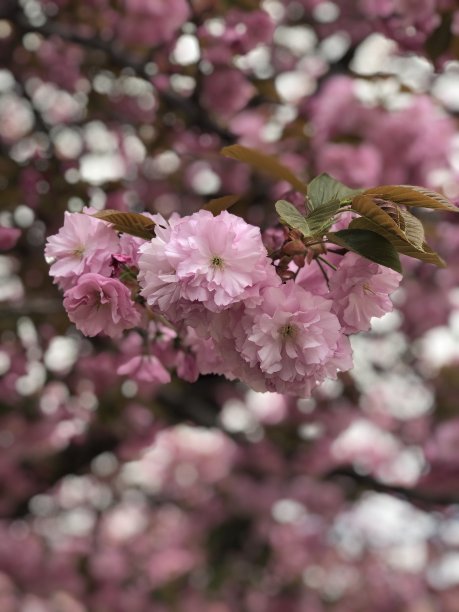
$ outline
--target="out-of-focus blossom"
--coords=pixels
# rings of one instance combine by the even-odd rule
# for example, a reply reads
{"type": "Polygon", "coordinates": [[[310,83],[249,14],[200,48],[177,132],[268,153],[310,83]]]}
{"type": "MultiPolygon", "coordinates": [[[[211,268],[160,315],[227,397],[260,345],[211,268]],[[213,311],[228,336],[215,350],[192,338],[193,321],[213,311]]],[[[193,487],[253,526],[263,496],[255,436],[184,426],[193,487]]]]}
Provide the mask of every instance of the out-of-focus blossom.
{"type": "Polygon", "coordinates": [[[0,227],[0,251],[6,251],[12,249],[16,244],[21,234],[21,230],[17,228],[0,227]]]}

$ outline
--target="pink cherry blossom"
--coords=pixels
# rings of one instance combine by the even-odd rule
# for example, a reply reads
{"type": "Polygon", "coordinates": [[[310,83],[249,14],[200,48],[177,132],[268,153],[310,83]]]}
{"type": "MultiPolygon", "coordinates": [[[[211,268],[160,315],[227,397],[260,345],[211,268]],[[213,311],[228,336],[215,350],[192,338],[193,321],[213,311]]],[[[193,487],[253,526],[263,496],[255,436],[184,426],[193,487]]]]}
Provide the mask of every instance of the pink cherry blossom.
{"type": "Polygon", "coordinates": [[[146,240],[124,233],[120,235],[119,242],[120,247],[119,254],[123,257],[126,264],[130,266],[137,266],[140,246],[142,246],[146,240]]]}
{"type": "Polygon", "coordinates": [[[49,237],[45,250],[45,256],[54,260],[50,268],[50,274],[60,286],[65,289],[73,285],[80,274],[89,272],[109,275],[111,255],[119,250],[119,240],[115,231],[104,222],[85,214],[78,214],[66,212],[63,225],[57,234],[49,237]]]}
{"type": "Polygon", "coordinates": [[[16,244],[21,234],[21,230],[17,228],[0,227],[0,251],[5,251],[13,248],[16,244]]]}
{"type": "Polygon", "coordinates": [[[162,0],[123,0],[128,16],[120,20],[118,26],[122,37],[128,42],[153,46],[159,43],[170,40],[186,20],[191,12],[187,0],[176,0],[166,3],[162,0]]]}
{"type": "MultiPolygon", "coordinates": [[[[195,357],[197,368],[201,374],[227,374],[230,368],[228,364],[219,351],[216,346],[215,340],[210,337],[203,337],[198,335],[195,327],[188,327],[186,333],[185,344],[191,350],[195,357]]],[[[228,310],[221,315],[213,315],[211,322],[215,326],[215,319],[228,314],[232,311],[228,310]]]]}
{"type": "Polygon", "coordinates": [[[198,303],[210,311],[218,312],[239,301],[257,297],[263,284],[274,284],[278,281],[262,241],[259,228],[248,224],[240,218],[225,211],[215,217],[210,212],[202,210],[173,224],[164,230],[158,229],[156,238],[142,247],[139,262],[139,279],[143,295],[151,306],[156,305],[166,312],[174,305],[188,303],[198,303]]]}
{"type": "Polygon", "coordinates": [[[143,382],[154,382],[164,384],[170,382],[171,378],[170,374],[156,356],[152,355],[136,355],[118,367],[117,374],[124,376],[128,376],[134,380],[137,380],[143,382]]]}
{"type": "Polygon", "coordinates": [[[370,330],[371,317],[379,317],[392,310],[393,306],[389,296],[399,285],[402,278],[401,274],[372,262],[353,253],[348,253],[344,257],[338,269],[330,281],[330,296],[333,301],[333,310],[340,320],[343,327],[343,332],[349,334],[370,330]]]}
{"type": "Polygon", "coordinates": [[[332,312],[332,302],[322,297],[309,293],[291,281],[280,287],[267,288],[263,291],[263,303],[255,309],[248,309],[243,320],[245,338],[239,338],[241,354],[250,366],[259,368],[264,377],[267,390],[304,395],[309,395],[312,388],[329,375],[336,375],[337,369],[347,369],[349,365],[350,348],[340,344],[341,327],[337,317],[332,312]],[[329,360],[334,360],[333,367],[326,370],[329,360]]]}
{"type": "MultiPolygon", "coordinates": [[[[284,198],[306,215],[304,196],[276,177],[220,155],[221,147],[238,143],[275,156],[305,183],[324,170],[351,187],[417,183],[459,201],[456,72],[459,0],[86,0],[0,0],[0,76],[0,225],[22,229],[15,251],[0,252],[0,612],[438,612],[459,612],[458,533],[459,421],[456,416],[458,392],[459,216],[420,211],[428,242],[449,264],[442,271],[419,261],[404,266],[405,282],[395,302],[398,312],[373,333],[349,338],[388,299],[387,270],[358,258],[330,245],[322,274],[315,251],[299,256],[298,234],[279,223],[273,202],[284,198]],[[145,241],[74,213],[48,247],[54,282],[62,288],[80,328],[123,335],[117,340],[81,337],[69,324],[41,257],[45,238],[66,210],[79,210],[81,202],[122,212],[160,211],[169,221],[156,216],[156,238],[145,241]],[[245,220],[192,216],[211,196],[242,194],[237,207],[245,220]],[[227,266],[208,269],[200,259],[208,245],[221,247],[227,266]],[[352,364],[351,339],[356,368],[328,384],[352,364]],[[265,251],[254,231],[249,223],[263,230],[265,251]],[[136,280],[139,257],[145,262],[136,280]],[[265,392],[278,389],[292,396],[265,392]]],[[[354,213],[340,211],[329,231],[347,229],[354,213]]]]}
{"type": "Polygon", "coordinates": [[[140,321],[140,315],[132,301],[129,289],[118,280],[105,277],[99,274],[89,273],[82,275],[74,287],[66,291],[64,295],[64,305],[70,319],[83,334],[91,337],[102,333],[115,338],[120,336],[124,330],[136,326],[140,321]]]}
{"type": "Polygon", "coordinates": [[[319,153],[317,163],[319,169],[328,173],[339,180],[343,181],[351,187],[367,187],[380,183],[381,179],[383,160],[380,152],[376,147],[369,144],[362,144],[357,146],[340,143],[331,143],[322,149],[319,153]]]}
{"type": "Polygon", "coordinates": [[[240,71],[229,68],[219,70],[206,77],[203,84],[202,101],[203,106],[209,110],[218,109],[218,113],[227,119],[244,108],[255,93],[255,89],[252,84],[248,81],[240,71]]]}

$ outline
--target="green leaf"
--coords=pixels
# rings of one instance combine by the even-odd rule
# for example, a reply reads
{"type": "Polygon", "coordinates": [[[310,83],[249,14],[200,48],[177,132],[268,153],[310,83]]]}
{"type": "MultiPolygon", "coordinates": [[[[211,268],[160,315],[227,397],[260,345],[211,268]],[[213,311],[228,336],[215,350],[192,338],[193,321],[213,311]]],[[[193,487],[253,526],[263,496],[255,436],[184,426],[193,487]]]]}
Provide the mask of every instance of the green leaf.
{"type": "Polygon", "coordinates": [[[294,189],[302,193],[306,194],[307,190],[307,186],[297,177],[293,173],[290,169],[285,166],[274,157],[260,152],[256,150],[240,145],[233,145],[222,148],[221,153],[225,156],[249,165],[255,169],[262,171],[270,175],[276,179],[285,181],[291,184],[294,189]]]}
{"type": "Polygon", "coordinates": [[[312,213],[307,216],[306,220],[310,228],[311,234],[316,235],[323,234],[333,223],[335,215],[340,207],[339,201],[335,200],[327,203],[312,211],[312,213]]]}
{"type": "Polygon", "coordinates": [[[117,210],[106,209],[91,215],[93,217],[111,223],[116,231],[125,233],[149,240],[154,237],[155,222],[143,214],[131,212],[121,212],[117,210]]]}
{"type": "MultiPolygon", "coordinates": [[[[352,221],[348,229],[369,230],[379,234],[391,242],[398,253],[420,260],[426,263],[430,263],[441,267],[445,267],[445,263],[424,241],[419,247],[419,243],[416,244],[402,237],[395,235],[368,219],[362,217],[352,221]]],[[[417,241],[420,237],[415,237],[409,228],[407,233],[412,239],[417,241]]],[[[410,224],[407,224],[408,229],[410,224]]]]}
{"type": "Polygon", "coordinates": [[[311,235],[311,233],[307,220],[296,208],[293,204],[285,200],[278,200],[275,205],[276,210],[281,220],[291,228],[299,230],[306,237],[311,235]]]}
{"type": "Polygon", "coordinates": [[[326,173],[322,173],[311,181],[308,185],[308,189],[307,193],[310,205],[312,211],[332,201],[339,201],[350,198],[362,192],[362,190],[351,189],[326,173]]]}
{"type": "Polygon", "coordinates": [[[204,210],[210,211],[215,217],[223,211],[228,209],[232,206],[239,201],[241,196],[237,195],[229,195],[213,199],[206,203],[202,208],[204,210]]]}
{"type": "Polygon", "coordinates": [[[433,251],[425,241],[424,230],[421,222],[409,212],[398,206],[422,207],[453,212],[458,212],[457,208],[442,195],[420,187],[386,185],[366,190],[352,200],[352,208],[365,218],[353,220],[348,228],[353,229],[365,229],[376,232],[391,242],[398,252],[425,262],[444,267],[445,263],[438,254],[433,251]]]}
{"type": "Polygon", "coordinates": [[[385,185],[365,190],[362,194],[363,197],[380,198],[401,205],[409,207],[421,207],[452,212],[459,212],[458,208],[444,196],[436,192],[421,187],[406,185],[385,185]]]}
{"type": "Polygon", "coordinates": [[[392,269],[398,272],[402,272],[400,260],[397,252],[391,243],[376,232],[365,229],[348,229],[339,231],[335,233],[330,233],[326,236],[328,241],[354,252],[374,262],[392,269]]]}

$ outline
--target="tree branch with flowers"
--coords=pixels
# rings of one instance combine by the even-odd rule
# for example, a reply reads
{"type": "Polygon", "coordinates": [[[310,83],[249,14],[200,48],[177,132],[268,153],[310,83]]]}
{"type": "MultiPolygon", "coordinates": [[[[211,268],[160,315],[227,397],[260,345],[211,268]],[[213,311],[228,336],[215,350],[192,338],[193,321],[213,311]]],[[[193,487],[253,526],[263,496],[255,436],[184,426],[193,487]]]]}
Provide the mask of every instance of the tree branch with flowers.
{"type": "Polygon", "coordinates": [[[441,266],[445,263],[425,242],[422,223],[407,210],[415,206],[457,213],[457,208],[439,193],[413,186],[382,186],[363,190],[351,189],[324,173],[306,185],[275,158],[236,144],[223,150],[224,154],[288,182],[304,200],[302,208],[284,199],[275,204],[279,219],[276,248],[267,251],[260,229],[223,209],[235,204],[232,196],[209,202],[205,208],[187,217],[172,216],[168,221],[159,215],[111,211],[68,214],[62,230],[49,238],[45,253],[52,263],[50,273],[64,293],[64,306],[72,322],[88,337],[104,334],[118,339],[125,330],[140,329],[143,349],[118,368],[118,374],[163,383],[171,381],[171,370],[190,382],[202,374],[221,374],[230,379],[240,379],[257,391],[273,391],[308,398],[316,386],[353,366],[349,335],[370,330],[371,319],[391,311],[390,295],[398,286],[402,277],[399,253],[441,266]],[[330,245],[341,247],[329,251],[330,245]]]}

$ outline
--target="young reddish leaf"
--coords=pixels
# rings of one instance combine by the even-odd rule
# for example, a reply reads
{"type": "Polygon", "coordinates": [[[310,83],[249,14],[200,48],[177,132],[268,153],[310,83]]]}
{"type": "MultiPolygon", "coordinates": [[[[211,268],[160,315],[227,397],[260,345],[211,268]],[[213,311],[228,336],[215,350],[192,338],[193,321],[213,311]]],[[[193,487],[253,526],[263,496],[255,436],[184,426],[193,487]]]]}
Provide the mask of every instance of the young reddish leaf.
{"type": "Polygon", "coordinates": [[[374,198],[373,200],[384,212],[388,214],[403,231],[405,230],[405,223],[404,219],[402,215],[402,209],[398,205],[393,202],[379,198],[374,198]]]}
{"type": "Polygon", "coordinates": [[[232,206],[239,201],[241,196],[237,195],[228,195],[213,199],[208,202],[202,207],[203,209],[211,212],[215,217],[223,211],[228,209],[232,206]]]}
{"type": "Polygon", "coordinates": [[[412,244],[422,250],[425,243],[425,233],[423,225],[421,221],[416,217],[408,211],[400,209],[400,213],[404,223],[403,229],[405,234],[407,238],[412,244]]]}
{"type": "Polygon", "coordinates": [[[440,194],[421,187],[405,185],[396,186],[394,185],[386,185],[365,190],[362,194],[362,197],[370,196],[373,198],[379,198],[409,207],[421,207],[447,211],[452,212],[459,212],[459,208],[453,205],[447,198],[440,194]]]}
{"type": "Polygon", "coordinates": [[[403,239],[406,238],[404,233],[397,220],[379,205],[375,201],[375,196],[369,195],[365,193],[356,197],[352,201],[352,209],[378,226],[390,233],[403,239]]]}
{"type": "Polygon", "coordinates": [[[154,236],[154,231],[155,223],[148,217],[140,213],[128,212],[122,212],[111,209],[107,209],[91,215],[94,217],[111,223],[116,231],[125,233],[149,240],[154,236]]]}
{"type": "Polygon", "coordinates": [[[291,184],[294,189],[306,194],[307,190],[307,186],[297,177],[293,173],[290,169],[285,166],[274,157],[260,152],[256,150],[240,145],[232,145],[223,148],[221,152],[224,156],[246,163],[256,169],[264,172],[279,180],[283,180],[291,184]]]}

